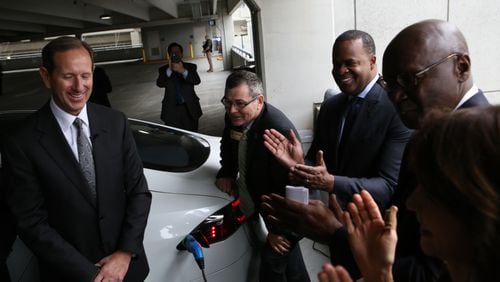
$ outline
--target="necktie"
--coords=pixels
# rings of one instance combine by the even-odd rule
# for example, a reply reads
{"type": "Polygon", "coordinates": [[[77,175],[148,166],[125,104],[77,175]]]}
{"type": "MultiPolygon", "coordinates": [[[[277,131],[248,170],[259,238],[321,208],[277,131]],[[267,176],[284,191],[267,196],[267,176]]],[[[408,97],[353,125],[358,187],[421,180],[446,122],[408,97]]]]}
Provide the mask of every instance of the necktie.
{"type": "Polygon", "coordinates": [[[344,121],[342,129],[338,148],[340,154],[342,154],[342,152],[346,145],[348,141],[348,137],[358,114],[364,99],[359,97],[354,97],[348,102],[348,106],[344,119],[344,121]]]}
{"type": "Polygon", "coordinates": [[[253,214],[255,209],[253,201],[247,189],[246,182],[246,169],[247,163],[246,159],[247,147],[247,130],[245,130],[242,135],[238,145],[239,177],[237,183],[239,196],[241,203],[240,207],[242,211],[248,218],[253,214]]]}
{"type": "Polygon", "coordinates": [[[91,196],[95,203],[96,197],[96,190],[95,171],[91,145],[88,139],[85,135],[83,131],[83,122],[80,118],[76,118],[73,123],[77,130],[77,146],[79,163],[85,178],[88,184],[91,196]]]}
{"type": "Polygon", "coordinates": [[[181,87],[181,83],[182,75],[175,73],[171,75],[175,76],[173,78],[175,86],[176,91],[175,94],[176,102],[179,106],[180,105],[185,103],[185,101],[182,94],[181,87]]]}

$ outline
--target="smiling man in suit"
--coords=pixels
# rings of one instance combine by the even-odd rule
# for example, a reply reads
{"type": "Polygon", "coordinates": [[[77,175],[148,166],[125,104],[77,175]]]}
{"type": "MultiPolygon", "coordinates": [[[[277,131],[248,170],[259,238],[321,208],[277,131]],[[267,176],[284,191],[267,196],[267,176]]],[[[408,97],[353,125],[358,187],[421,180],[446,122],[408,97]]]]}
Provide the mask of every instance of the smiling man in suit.
{"type": "Polygon", "coordinates": [[[304,161],[300,144],[290,133],[291,142],[277,131],[271,130],[266,131],[266,146],[290,171],[292,180],[309,188],[323,190],[335,195],[343,208],[351,199],[352,195],[364,189],[370,192],[380,207],[385,207],[390,200],[396,186],[402,154],[411,133],[402,123],[386,92],[380,84],[380,79],[377,70],[374,41],[368,33],[357,30],[349,30],[338,36],[333,46],[332,59],[332,74],[342,93],[329,98],[322,104],[313,141],[304,161]]]}
{"type": "Polygon", "coordinates": [[[86,43],[72,37],[62,37],[52,41],[43,48],[40,72],[44,85],[52,91],[52,97],[42,108],[27,118],[5,143],[2,154],[7,178],[7,199],[9,206],[17,221],[19,236],[39,259],[41,281],[143,281],[147,276],[149,269],[143,245],[143,237],[151,202],[151,196],[144,176],[142,163],[137,151],[126,117],[121,113],[99,105],[87,103],[92,89],[92,75],[93,67],[92,50],[86,43]]]}
{"type": "MultiPolygon", "coordinates": [[[[345,208],[353,195],[364,190],[369,191],[381,209],[386,208],[396,188],[403,152],[410,135],[410,130],[405,127],[384,89],[377,70],[374,41],[368,33],[357,30],[349,30],[338,36],[334,44],[332,54],[332,75],[342,92],[326,100],[322,105],[317,120],[317,126],[311,146],[304,160],[301,145],[291,131],[288,138],[274,130],[267,130],[264,137],[267,149],[285,166],[289,168],[291,181],[313,189],[323,190],[335,195],[341,206],[345,208]]],[[[288,228],[301,235],[330,245],[333,264],[354,265],[352,257],[343,255],[350,250],[344,233],[334,231],[341,228],[340,222],[330,213],[324,213],[323,204],[318,201],[312,201],[301,210],[293,209],[294,203],[283,205],[284,199],[278,195],[263,196],[263,210],[270,214],[270,221],[288,228]],[[286,219],[277,213],[284,212],[286,219]]]]}

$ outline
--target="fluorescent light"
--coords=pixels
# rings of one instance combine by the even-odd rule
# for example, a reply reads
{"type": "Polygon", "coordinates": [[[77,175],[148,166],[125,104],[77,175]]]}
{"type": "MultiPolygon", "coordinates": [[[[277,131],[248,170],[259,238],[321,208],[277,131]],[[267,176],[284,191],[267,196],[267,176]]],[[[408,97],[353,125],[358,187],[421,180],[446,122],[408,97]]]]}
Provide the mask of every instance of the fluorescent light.
{"type": "Polygon", "coordinates": [[[108,14],[104,14],[100,16],[100,19],[103,20],[107,20],[111,19],[111,16],[108,14]]]}

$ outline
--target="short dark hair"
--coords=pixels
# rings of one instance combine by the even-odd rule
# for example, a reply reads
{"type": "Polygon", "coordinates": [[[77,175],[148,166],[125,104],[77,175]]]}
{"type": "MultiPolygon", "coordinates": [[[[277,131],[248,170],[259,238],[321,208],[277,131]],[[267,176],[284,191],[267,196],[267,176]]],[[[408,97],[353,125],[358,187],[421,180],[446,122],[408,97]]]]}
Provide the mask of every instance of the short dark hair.
{"type": "Polygon", "coordinates": [[[248,71],[242,70],[238,70],[229,75],[226,81],[225,88],[225,93],[228,93],[232,89],[244,84],[248,85],[250,91],[250,95],[253,99],[259,95],[263,95],[264,91],[263,90],[263,85],[261,80],[255,73],[248,71]]]}
{"type": "Polygon", "coordinates": [[[167,51],[170,55],[171,51],[171,49],[175,47],[178,47],[180,49],[181,53],[183,53],[183,49],[181,45],[180,44],[176,42],[171,42],[173,43],[170,43],[167,49],[167,51]]]}
{"type": "Polygon", "coordinates": [[[343,33],[336,38],[333,48],[334,50],[338,43],[346,41],[361,39],[363,44],[363,47],[367,53],[371,55],[375,55],[376,54],[376,50],[374,41],[372,37],[372,36],[365,32],[360,30],[348,30],[343,33]]]}
{"type": "Polygon", "coordinates": [[[52,73],[55,67],[54,57],[56,53],[68,51],[74,49],[85,48],[88,52],[92,62],[92,65],[94,65],[92,48],[85,42],[77,38],[65,36],[66,37],[60,37],[53,40],[48,43],[42,50],[42,66],[47,69],[48,73],[52,73]]]}

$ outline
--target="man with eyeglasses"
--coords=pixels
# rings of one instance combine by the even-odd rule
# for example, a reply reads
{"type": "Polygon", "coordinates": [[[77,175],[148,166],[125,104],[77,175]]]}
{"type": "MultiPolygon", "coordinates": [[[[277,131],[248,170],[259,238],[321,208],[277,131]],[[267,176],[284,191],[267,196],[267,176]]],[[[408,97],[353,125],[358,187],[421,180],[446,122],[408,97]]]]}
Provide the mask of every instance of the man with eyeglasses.
{"type": "MultiPolygon", "coordinates": [[[[454,25],[448,22],[440,20],[426,20],[409,26],[401,31],[389,44],[384,54],[383,67],[383,73],[388,93],[396,107],[404,123],[410,128],[418,129],[422,118],[431,111],[443,111],[450,112],[464,108],[490,105],[481,90],[474,84],[471,72],[471,61],[466,40],[458,28],[454,25]]],[[[424,255],[420,247],[420,226],[414,214],[406,208],[406,200],[417,185],[415,178],[408,167],[410,161],[406,157],[406,152],[411,145],[411,139],[403,157],[398,188],[391,203],[398,206],[398,223],[397,227],[398,239],[395,263],[393,267],[394,281],[436,281],[441,271],[442,263],[431,257],[424,255]]]]}
{"type": "MultiPolygon", "coordinates": [[[[271,153],[266,150],[263,138],[264,130],[274,128],[284,134],[290,131],[296,132],[294,125],[282,112],[265,101],[262,83],[256,74],[246,71],[236,71],[227,78],[224,96],[221,101],[226,110],[225,125],[221,142],[221,168],[216,177],[216,186],[222,191],[239,198],[241,209],[251,224],[257,222],[260,209],[260,195],[274,193],[285,195],[285,187],[288,182],[288,169],[282,166],[271,153]]],[[[265,244],[261,251],[260,281],[310,281],[302,256],[298,242],[301,238],[287,231],[267,224],[266,219],[266,226],[269,231],[265,244]]]]}

